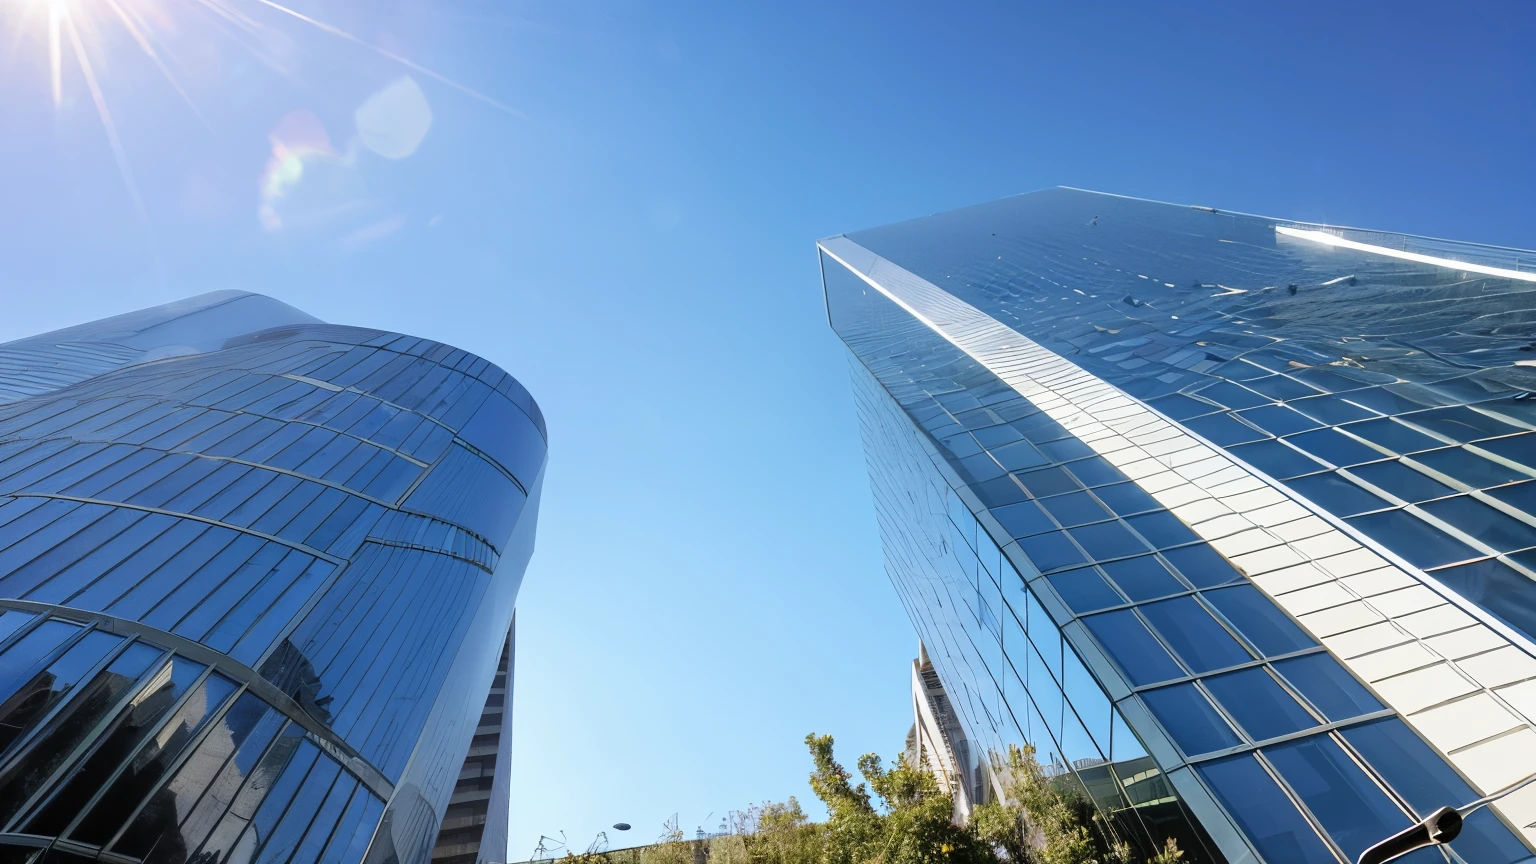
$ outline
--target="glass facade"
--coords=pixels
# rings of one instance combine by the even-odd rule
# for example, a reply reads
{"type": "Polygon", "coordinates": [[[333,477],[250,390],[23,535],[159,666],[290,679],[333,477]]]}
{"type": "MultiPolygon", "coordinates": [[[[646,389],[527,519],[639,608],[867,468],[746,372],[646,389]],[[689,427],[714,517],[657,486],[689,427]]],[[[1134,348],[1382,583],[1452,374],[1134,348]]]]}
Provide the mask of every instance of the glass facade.
{"type": "Polygon", "coordinates": [[[427,862],[507,645],[516,592],[532,548],[546,449],[543,417],[524,387],[489,362],[441,343],[383,331],[328,325],[260,294],[220,292],[0,345],[0,861],[427,862]]]}
{"type": "MultiPolygon", "coordinates": [[[[1536,496],[1535,410],[1535,362],[1536,254],[1289,222],[1058,188],[820,241],[828,320],[847,347],[888,573],[979,756],[1030,741],[1050,774],[1090,794],[1121,838],[1147,850],[1176,835],[1192,861],[1352,862],[1363,849],[1440,806],[1467,803],[1536,771],[1536,496]]],[[[1477,812],[1449,849],[1418,852],[1412,861],[1530,861],[1536,834],[1536,789],[1477,812]]]]}

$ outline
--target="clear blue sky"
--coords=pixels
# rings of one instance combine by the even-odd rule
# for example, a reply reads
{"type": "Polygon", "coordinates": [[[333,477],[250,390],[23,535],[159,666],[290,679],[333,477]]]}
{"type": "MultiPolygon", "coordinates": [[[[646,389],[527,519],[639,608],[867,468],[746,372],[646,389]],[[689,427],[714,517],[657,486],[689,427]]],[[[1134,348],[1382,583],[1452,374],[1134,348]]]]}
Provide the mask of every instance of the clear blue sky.
{"type": "Polygon", "coordinates": [[[490,2],[486,0],[296,0],[294,8],[471,88],[515,114],[254,0],[225,0],[231,19],[189,0],[123,0],[156,34],[157,55],[199,112],[194,113],[99,0],[63,0],[95,70],[141,204],[128,191],[64,28],[58,107],[51,93],[45,0],[0,0],[0,261],[4,261],[2,340],[223,287],[265,292],[325,319],[426,335],[490,357],[529,386],[548,415],[552,446],[537,551],[520,596],[512,850],[516,858],[562,828],[579,845],[619,819],[648,840],[675,811],[687,830],[762,798],[807,797],[805,733],[833,732],[848,763],[865,750],[896,753],[909,723],[908,666],[916,641],[883,575],[842,352],[823,318],[814,239],[1057,183],[1272,215],[1536,247],[1535,5],[1526,3],[1180,3],[490,2]]]}

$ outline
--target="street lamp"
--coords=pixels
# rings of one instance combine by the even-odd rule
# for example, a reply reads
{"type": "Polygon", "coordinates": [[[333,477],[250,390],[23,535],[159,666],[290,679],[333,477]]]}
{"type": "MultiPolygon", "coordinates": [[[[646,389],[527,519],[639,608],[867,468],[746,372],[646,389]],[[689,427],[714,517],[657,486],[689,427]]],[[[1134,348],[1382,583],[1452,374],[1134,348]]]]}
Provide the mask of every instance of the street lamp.
{"type": "Polygon", "coordinates": [[[1377,843],[1360,854],[1357,864],[1386,864],[1418,849],[1451,843],[1459,834],[1465,818],[1485,806],[1536,782],[1536,773],[1492,794],[1457,808],[1441,807],[1414,825],[1377,843]]]}

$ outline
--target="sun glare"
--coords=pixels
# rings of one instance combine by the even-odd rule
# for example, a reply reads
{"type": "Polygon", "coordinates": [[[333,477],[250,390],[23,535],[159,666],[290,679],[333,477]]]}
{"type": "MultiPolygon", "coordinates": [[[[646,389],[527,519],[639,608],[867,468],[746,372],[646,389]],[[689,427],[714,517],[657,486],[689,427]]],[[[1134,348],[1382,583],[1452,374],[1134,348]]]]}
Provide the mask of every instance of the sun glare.
{"type": "Polygon", "coordinates": [[[131,52],[149,62],[203,126],[213,129],[172,70],[176,61],[165,39],[186,12],[203,12],[237,48],[261,54],[260,40],[279,29],[258,19],[261,11],[281,13],[282,21],[294,22],[366,49],[390,61],[512,115],[523,116],[516,109],[407,58],[273,0],[0,0],[0,32],[11,32],[8,55],[21,66],[45,70],[48,95],[56,112],[66,110],[74,101],[67,89],[79,80],[101,124],[121,177],[142,222],[147,225],[147,215],[99,75],[122,58],[108,64],[107,46],[132,42],[131,52]],[[40,49],[31,57],[23,42],[40,49]]]}

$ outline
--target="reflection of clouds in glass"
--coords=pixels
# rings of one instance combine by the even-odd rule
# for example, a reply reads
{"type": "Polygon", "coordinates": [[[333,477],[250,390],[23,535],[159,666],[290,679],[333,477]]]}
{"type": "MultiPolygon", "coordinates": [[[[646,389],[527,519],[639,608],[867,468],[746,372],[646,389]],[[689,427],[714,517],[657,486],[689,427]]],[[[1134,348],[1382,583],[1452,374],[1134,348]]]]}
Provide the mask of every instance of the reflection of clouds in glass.
{"type": "Polygon", "coordinates": [[[282,227],[282,221],[276,206],[296,188],[304,175],[306,163],[321,159],[334,159],[338,158],[322,122],[311,111],[299,110],[285,115],[268,135],[273,150],[261,179],[259,217],[264,227],[275,231],[282,227]]]}
{"type": "Polygon", "coordinates": [[[389,159],[401,159],[411,155],[426,136],[433,122],[433,116],[422,89],[411,76],[402,76],[368,97],[356,110],[354,114],[358,137],[363,145],[379,155],[389,159]]]}

